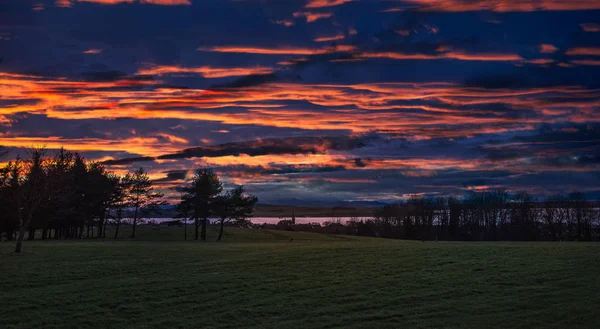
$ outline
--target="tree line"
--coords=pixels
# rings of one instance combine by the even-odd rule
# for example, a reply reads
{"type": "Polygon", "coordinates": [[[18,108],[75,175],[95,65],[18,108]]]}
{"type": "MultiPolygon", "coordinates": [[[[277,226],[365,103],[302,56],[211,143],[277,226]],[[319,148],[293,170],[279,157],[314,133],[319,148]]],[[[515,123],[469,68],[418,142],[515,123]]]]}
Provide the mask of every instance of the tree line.
{"type": "Polygon", "coordinates": [[[392,238],[426,240],[497,241],[501,240],[524,241],[591,241],[600,239],[600,213],[597,203],[586,200],[584,193],[574,192],[564,195],[555,195],[540,201],[525,191],[511,194],[505,190],[474,193],[461,198],[453,197],[433,197],[411,196],[408,200],[385,206],[375,210],[373,219],[349,221],[345,226],[347,234],[378,236],[392,238]]]}
{"type": "MultiPolygon", "coordinates": [[[[131,238],[135,238],[137,225],[142,218],[146,218],[153,213],[160,213],[161,207],[167,204],[162,193],[155,191],[151,180],[143,168],[121,176],[109,171],[100,162],[86,161],[80,154],[61,149],[53,156],[47,156],[44,148],[31,148],[27,159],[17,158],[0,168],[0,237],[10,240],[16,240],[15,252],[20,252],[26,234],[29,240],[34,240],[38,232],[42,239],[62,239],[105,238],[108,225],[114,226],[116,240],[124,218],[130,218],[132,226],[131,238]]],[[[183,192],[181,201],[177,206],[179,217],[194,220],[196,224],[196,232],[195,239],[198,239],[198,227],[201,222],[202,232],[201,239],[206,240],[206,223],[209,217],[218,217],[220,225],[219,241],[221,240],[225,223],[232,221],[242,221],[251,216],[257,201],[256,197],[246,195],[243,186],[238,187],[224,193],[222,184],[217,175],[207,169],[199,169],[189,185],[182,188],[183,192]]]]}

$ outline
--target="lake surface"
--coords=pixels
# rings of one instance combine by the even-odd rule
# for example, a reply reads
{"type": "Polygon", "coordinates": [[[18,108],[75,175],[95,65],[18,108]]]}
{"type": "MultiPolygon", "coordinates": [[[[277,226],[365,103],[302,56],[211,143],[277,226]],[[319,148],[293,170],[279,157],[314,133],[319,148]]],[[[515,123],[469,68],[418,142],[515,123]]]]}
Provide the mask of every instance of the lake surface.
{"type": "MultiPolygon", "coordinates": [[[[352,219],[349,217],[296,217],[296,224],[300,224],[317,223],[321,224],[325,222],[338,221],[344,223],[352,219]]],[[[276,224],[282,220],[291,220],[291,218],[264,217],[263,217],[253,217],[249,218],[252,223],[257,224],[261,224],[265,223],[270,224],[276,224]]],[[[160,223],[168,221],[179,220],[172,218],[153,218],[149,219],[144,219],[143,222],[146,223],[160,223]]],[[[216,222],[218,220],[213,218],[208,220],[212,222],[216,222]]],[[[130,222],[132,219],[124,219],[124,221],[130,222]]],[[[189,224],[193,223],[193,221],[189,220],[188,221],[189,224]]]]}

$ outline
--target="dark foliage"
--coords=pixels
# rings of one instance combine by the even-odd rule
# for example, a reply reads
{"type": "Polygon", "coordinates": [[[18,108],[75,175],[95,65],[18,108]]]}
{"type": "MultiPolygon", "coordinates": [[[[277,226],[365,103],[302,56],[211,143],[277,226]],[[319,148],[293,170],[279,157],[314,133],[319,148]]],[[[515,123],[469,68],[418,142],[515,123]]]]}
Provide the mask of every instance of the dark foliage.
{"type": "Polygon", "coordinates": [[[355,218],[345,223],[338,221],[326,222],[322,225],[293,225],[288,221],[282,221],[276,225],[261,225],[264,228],[366,236],[372,236],[401,239],[426,240],[497,241],[503,240],[522,241],[591,241],[600,240],[600,212],[597,203],[586,200],[583,194],[578,192],[550,197],[543,201],[539,201],[526,192],[510,194],[504,191],[474,193],[462,198],[450,197],[427,198],[413,195],[408,200],[376,209],[373,218],[359,219],[355,218]]]}
{"type": "Polygon", "coordinates": [[[3,239],[16,240],[16,252],[21,252],[22,241],[26,233],[29,240],[35,239],[36,232],[41,233],[41,239],[72,239],[105,237],[106,226],[110,223],[116,225],[117,233],[125,212],[133,217],[134,226],[143,215],[158,209],[164,202],[160,201],[162,194],[153,192],[152,185],[146,173],[141,169],[122,178],[108,171],[102,164],[95,162],[87,162],[78,154],[61,149],[52,157],[46,156],[43,149],[31,149],[29,159],[25,160],[18,158],[0,169],[0,234],[3,239]]]}

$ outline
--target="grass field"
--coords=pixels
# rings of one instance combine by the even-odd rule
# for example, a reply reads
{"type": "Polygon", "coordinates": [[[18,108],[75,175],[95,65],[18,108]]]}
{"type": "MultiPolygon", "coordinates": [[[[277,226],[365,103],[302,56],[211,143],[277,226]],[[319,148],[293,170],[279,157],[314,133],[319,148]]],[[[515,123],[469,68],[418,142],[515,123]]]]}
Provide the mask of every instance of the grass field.
{"type": "MultiPolygon", "coordinates": [[[[137,240],[75,241],[45,241],[25,242],[23,254],[12,254],[13,243],[0,243],[0,328],[348,328],[600,328],[600,245],[581,243],[482,243],[416,242],[277,231],[227,229],[224,243],[181,241],[181,228],[152,229],[142,226],[137,240]]],[[[211,229],[209,239],[217,234],[211,229]]]]}

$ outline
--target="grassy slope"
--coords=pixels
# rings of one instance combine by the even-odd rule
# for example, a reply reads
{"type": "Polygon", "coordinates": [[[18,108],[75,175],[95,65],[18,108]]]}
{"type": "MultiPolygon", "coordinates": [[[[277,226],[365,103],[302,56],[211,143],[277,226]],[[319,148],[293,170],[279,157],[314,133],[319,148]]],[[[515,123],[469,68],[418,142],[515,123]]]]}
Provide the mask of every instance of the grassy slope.
{"type": "Polygon", "coordinates": [[[139,240],[26,242],[22,255],[11,254],[12,243],[0,243],[0,328],[433,328],[599,328],[600,320],[596,313],[600,304],[600,245],[568,243],[478,243],[412,242],[275,231],[228,230],[225,243],[166,242],[142,241],[160,239],[170,240],[180,236],[180,228],[154,230],[142,227],[139,240]]]}

